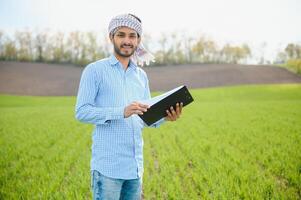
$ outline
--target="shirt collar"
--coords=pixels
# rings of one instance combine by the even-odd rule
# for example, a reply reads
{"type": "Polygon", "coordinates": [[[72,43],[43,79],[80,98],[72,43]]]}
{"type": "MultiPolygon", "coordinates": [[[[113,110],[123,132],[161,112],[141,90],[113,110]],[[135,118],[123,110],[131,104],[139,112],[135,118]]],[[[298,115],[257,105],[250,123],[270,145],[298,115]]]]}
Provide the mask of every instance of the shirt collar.
{"type": "MultiPolygon", "coordinates": [[[[116,55],[112,54],[111,55],[109,58],[109,61],[112,66],[117,65],[115,64],[119,63],[119,60],[114,56],[116,55]]],[[[136,68],[137,66],[132,60],[131,58],[130,60],[128,68],[129,67],[136,68]]]]}
{"type": "Polygon", "coordinates": [[[117,64],[119,62],[117,58],[112,54],[109,58],[109,61],[112,66],[117,64]]]}

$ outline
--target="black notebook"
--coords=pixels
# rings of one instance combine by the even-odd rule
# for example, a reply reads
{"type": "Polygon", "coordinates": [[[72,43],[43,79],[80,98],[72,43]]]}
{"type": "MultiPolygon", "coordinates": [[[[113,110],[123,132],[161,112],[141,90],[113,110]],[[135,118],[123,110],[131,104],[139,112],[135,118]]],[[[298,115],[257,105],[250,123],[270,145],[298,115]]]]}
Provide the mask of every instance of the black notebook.
{"type": "Polygon", "coordinates": [[[183,107],[193,102],[193,98],[188,90],[186,86],[180,86],[163,94],[155,97],[148,100],[143,100],[138,102],[149,105],[151,107],[147,110],[148,111],[143,113],[143,115],[137,115],[149,126],[151,125],[162,118],[167,116],[166,110],[170,110],[171,105],[172,106],[176,109],[176,103],[180,103],[181,102],[183,103],[183,107]]]}

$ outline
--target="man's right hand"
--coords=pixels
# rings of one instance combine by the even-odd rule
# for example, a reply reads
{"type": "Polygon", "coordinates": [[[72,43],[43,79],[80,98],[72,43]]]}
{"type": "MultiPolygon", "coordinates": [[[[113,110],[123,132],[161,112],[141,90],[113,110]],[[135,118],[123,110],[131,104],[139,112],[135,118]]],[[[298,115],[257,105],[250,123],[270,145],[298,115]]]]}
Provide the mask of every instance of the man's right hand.
{"type": "Polygon", "coordinates": [[[142,114],[147,111],[148,107],[149,108],[151,107],[145,104],[142,104],[138,102],[134,102],[129,105],[130,106],[125,107],[124,112],[124,117],[127,118],[134,114],[144,115],[142,114]]]}

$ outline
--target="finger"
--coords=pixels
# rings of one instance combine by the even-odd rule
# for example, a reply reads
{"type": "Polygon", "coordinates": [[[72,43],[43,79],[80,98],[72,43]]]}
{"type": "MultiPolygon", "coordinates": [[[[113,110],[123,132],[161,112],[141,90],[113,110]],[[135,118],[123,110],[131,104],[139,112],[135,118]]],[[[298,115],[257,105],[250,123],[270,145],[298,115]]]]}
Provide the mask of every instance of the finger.
{"type": "Polygon", "coordinates": [[[172,105],[170,109],[173,116],[173,118],[175,118],[176,120],[177,116],[177,115],[173,107],[172,108],[172,105]]]}
{"type": "Polygon", "coordinates": [[[180,115],[182,113],[183,103],[182,101],[180,104],[180,115]]]}
{"type": "Polygon", "coordinates": [[[173,119],[172,115],[169,110],[166,110],[166,112],[168,115],[169,120],[173,121],[173,119]]]}
{"type": "Polygon", "coordinates": [[[142,109],[137,105],[133,105],[130,107],[130,111],[134,114],[140,114],[144,112],[144,109],[142,109]]]}
{"type": "Polygon", "coordinates": [[[143,111],[141,112],[146,112],[147,110],[147,108],[142,107],[138,106],[137,109],[138,110],[143,111]]]}
{"type": "Polygon", "coordinates": [[[181,108],[180,103],[178,103],[177,112],[177,118],[179,118],[181,114],[181,108]]]}
{"type": "Polygon", "coordinates": [[[144,112],[146,112],[148,108],[148,105],[140,104],[139,104],[137,108],[138,109],[144,112]]]}
{"type": "Polygon", "coordinates": [[[178,102],[176,105],[176,113],[178,117],[180,114],[180,106],[178,102]]]}
{"type": "Polygon", "coordinates": [[[182,112],[182,107],[180,105],[179,109],[178,116],[180,116],[182,112]]]}
{"type": "Polygon", "coordinates": [[[139,104],[137,104],[133,106],[133,110],[138,110],[144,112],[148,111],[147,110],[147,108],[141,107],[140,108],[139,104]]]}
{"type": "Polygon", "coordinates": [[[172,111],[171,107],[169,111],[170,113],[171,121],[175,121],[176,119],[176,115],[175,117],[174,111],[172,111]]]}
{"type": "Polygon", "coordinates": [[[135,111],[140,109],[139,105],[133,105],[132,107],[132,111],[133,109],[135,111]]]}
{"type": "Polygon", "coordinates": [[[135,114],[142,115],[143,115],[143,112],[138,110],[135,110],[135,114]]]}
{"type": "Polygon", "coordinates": [[[178,116],[180,116],[182,112],[183,103],[181,103],[183,102],[179,103],[179,109],[178,116]]]}
{"type": "Polygon", "coordinates": [[[171,121],[173,118],[173,117],[170,111],[168,110],[166,110],[168,116],[171,121]]]}
{"type": "Polygon", "coordinates": [[[147,108],[146,109],[150,107],[149,105],[145,104],[143,104],[139,103],[138,105],[143,108],[147,108]]]}

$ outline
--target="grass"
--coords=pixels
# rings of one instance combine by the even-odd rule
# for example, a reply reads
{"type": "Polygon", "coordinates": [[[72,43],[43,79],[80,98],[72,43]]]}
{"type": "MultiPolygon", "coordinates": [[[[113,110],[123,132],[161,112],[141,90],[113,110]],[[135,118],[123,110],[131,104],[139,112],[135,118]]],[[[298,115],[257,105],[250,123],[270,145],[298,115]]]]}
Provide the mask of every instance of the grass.
{"type": "Polygon", "coordinates": [[[298,74],[301,74],[301,59],[290,59],[292,60],[288,60],[286,64],[287,67],[293,71],[298,74]]]}
{"type": "Polygon", "coordinates": [[[295,73],[301,75],[301,59],[291,59],[286,62],[287,63],[277,65],[277,66],[286,68],[287,69],[290,71],[295,73]]]}
{"type": "MultiPolygon", "coordinates": [[[[175,123],[168,122],[157,129],[146,128],[143,133],[144,143],[145,169],[143,186],[144,198],[151,199],[301,199],[301,85],[294,84],[246,86],[191,90],[195,102],[185,108],[182,117],[175,123]]],[[[91,199],[90,182],[90,156],[92,126],[87,124],[81,124],[74,119],[75,97],[33,97],[0,95],[0,154],[0,199],[91,199]]]]}

